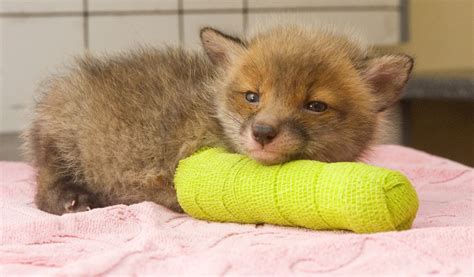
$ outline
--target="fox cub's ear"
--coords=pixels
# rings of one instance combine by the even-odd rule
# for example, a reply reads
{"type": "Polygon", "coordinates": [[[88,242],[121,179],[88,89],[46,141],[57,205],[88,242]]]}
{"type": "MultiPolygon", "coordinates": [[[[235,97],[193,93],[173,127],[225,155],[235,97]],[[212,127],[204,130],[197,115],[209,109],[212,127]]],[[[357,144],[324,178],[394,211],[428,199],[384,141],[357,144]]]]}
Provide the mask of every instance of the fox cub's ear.
{"type": "Polygon", "coordinates": [[[232,63],[245,49],[244,43],[238,38],[227,35],[219,31],[209,27],[201,28],[200,35],[201,41],[204,49],[206,53],[214,65],[226,67],[232,63]]]}
{"type": "Polygon", "coordinates": [[[362,72],[363,77],[368,83],[372,90],[376,100],[375,101],[377,111],[382,111],[386,109],[397,102],[399,99],[413,67],[414,60],[410,56],[401,54],[399,55],[387,55],[373,58],[368,60],[362,72]]]}

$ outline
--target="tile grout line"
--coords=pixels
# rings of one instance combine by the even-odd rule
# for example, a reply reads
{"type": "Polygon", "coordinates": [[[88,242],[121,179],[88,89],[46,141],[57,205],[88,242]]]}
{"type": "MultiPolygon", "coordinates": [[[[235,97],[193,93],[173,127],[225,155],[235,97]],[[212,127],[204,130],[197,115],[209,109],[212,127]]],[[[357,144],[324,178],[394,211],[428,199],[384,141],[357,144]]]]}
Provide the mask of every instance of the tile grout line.
{"type": "Polygon", "coordinates": [[[180,46],[183,46],[184,44],[184,15],[183,4],[183,0],[178,0],[178,26],[179,38],[179,42],[180,46]]]}
{"type": "Polygon", "coordinates": [[[89,5],[88,0],[83,0],[83,41],[85,50],[88,50],[89,48],[89,5]]]}
{"type": "Polygon", "coordinates": [[[248,35],[247,34],[248,28],[248,0],[241,0],[243,1],[242,5],[243,5],[242,13],[243,19],[243,28],[244,34],[248,35]]]}
{"type": "Polygon", "coordinates": [[[409,23],[410,25],[409,18],[409,5],[408,0],[400,0],[399,13],[400,28],[399,35],[399,41],[402,42],[406,42],[408,41],[410,36],[409,29],[409,23]]]}

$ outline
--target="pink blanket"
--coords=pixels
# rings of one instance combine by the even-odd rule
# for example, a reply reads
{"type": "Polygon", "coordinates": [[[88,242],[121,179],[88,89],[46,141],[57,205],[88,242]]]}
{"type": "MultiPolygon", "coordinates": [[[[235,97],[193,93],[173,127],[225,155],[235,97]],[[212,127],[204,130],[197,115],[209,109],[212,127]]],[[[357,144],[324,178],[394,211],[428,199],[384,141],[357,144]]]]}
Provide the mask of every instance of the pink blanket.
{"type": "Polygon", "coordinates": [[[360,235],[347,232],[316,231],[267,225],[260,227],[249,225],[212,223],[196,220],[182,214],[176,214],[152,203],[146,202],[130,206],[119,205],[81,213],[58,216],[48,214],[36,209],[33,200],[35,188],[33,169],[22,163],[0,162],[1,219],[0,275],[39,274],[61,275],[118,274],[136,275],[155,274],[184,274],[188,275],[205,274],[217,275],[232,274],[298,274],[356,274],[361,275],[382,273],[412,275],[435,273],[473,275],[473,171],[470,167],[414,150],[398,146],[378,146],[366,159],[369,163],[403,171],[412,181],[420,197],[420,209],[412,230],[407,231],[360,235]]]}

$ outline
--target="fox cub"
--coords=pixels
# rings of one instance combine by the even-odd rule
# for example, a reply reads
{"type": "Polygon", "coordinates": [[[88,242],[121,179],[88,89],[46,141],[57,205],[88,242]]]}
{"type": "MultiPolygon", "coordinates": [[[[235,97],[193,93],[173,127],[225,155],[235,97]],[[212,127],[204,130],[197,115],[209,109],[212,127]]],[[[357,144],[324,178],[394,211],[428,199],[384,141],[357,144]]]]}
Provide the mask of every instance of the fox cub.
{"type": "Polygon", "coordinates": [[[178,161],[204,146],[220,146],[232,151],[245,154],[263,164],[274,164],[296,159],[310,159],[328,162],[353,161],[369,148],[380,128],[379,119],[384,111],[398,100],[412,68],[413,59],[405,55],[374,55],[351,39],[334,33],[293,26],[273,28],[246,39],[230,36],[211,28],[203,28],[200,34],[204,53],[196,53],[177,48],[155,49],[143,48],[129,53],[108,57],[96,57],[89,55],[79,58],[64,75],[53,77],[43,86],[31,126],[24,132],[25,148],[38,172],[36,203],[41,210],[56,214],[81,211],[117,204],[129,204],[145,201],[152,201],[176,211],[181,211],[173,185],[173,177],[178,161]]]}

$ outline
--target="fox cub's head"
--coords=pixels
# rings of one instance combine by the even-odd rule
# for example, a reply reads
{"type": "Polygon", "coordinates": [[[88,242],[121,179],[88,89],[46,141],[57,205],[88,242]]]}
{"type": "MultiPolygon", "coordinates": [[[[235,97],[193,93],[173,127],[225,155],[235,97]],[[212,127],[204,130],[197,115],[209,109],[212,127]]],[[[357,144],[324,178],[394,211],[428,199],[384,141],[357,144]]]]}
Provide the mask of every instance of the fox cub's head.
{"type": "Polygon", "coordinates": [[[345,37],[339,35],[296,27],[278,27],[245,40],[227,35],[211,28],[201,29],[201,38],[204,50],[212,62],[222,74],[218,84],[214,88],[216,92],[217,116],[229,141],[235,150],[245,154],[262,163],[269,164],[281,163],[293,159],[309,159],[332,162],[354,160],[366,149],[372,140],[376,131],[378,114],[397,101],[412,69],[413,61],[409,56],[403,55],[369,56],[361,46],[345,37]]]}

